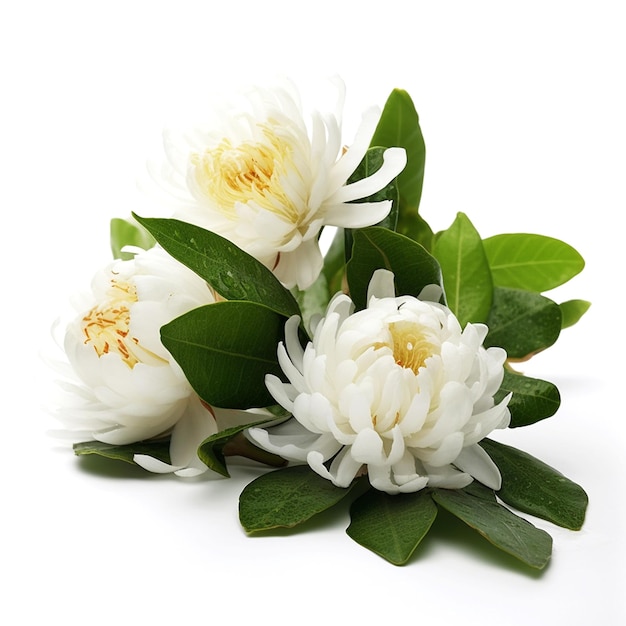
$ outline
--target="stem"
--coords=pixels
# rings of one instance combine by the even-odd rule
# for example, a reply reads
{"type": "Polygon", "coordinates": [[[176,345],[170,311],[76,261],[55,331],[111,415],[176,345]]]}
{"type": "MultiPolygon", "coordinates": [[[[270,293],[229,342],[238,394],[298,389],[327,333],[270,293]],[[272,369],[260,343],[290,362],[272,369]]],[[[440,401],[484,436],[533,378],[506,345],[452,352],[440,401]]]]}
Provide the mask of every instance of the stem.
{"type": "Polygon", "coordinates": [[[286,465],[287,461],[281,457],[257,447],[253,444],[240,432],[227,442],[222,449],[223,456],[241,456],[274,467],[280,467],[286,465]]]}

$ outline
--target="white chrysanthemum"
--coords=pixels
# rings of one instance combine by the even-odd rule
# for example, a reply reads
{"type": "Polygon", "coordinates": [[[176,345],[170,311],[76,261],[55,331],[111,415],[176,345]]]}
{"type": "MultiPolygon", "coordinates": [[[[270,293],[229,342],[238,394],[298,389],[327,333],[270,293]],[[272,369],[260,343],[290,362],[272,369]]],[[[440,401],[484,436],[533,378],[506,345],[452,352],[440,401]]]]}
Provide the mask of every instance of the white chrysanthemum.
{"type": "Polygon", "coordinates": [[[117,445],[129,444],[171,434],[170,453],[172,466],[144,455],[134,459],[148,470],[161,472],[174,471],[182,475],[195,475],[207,470],[195,453],[202,440],[217,431],[214,412],[202,403],[187,381],[181,369],[160,341],[160,327],[196,307],[214,302],[214,295],[204,281],[161,249],[156,247],[146,251],[139,251],[132,260],[116,261],[97,273],[92,282],[92,293],[79,305],[80,315],[66,327],[64,346],[70,368],[66,368],[67,380],[61,383],[66,393],[57,414],[75,442],[94,440],[117,445]]]}
{"type": "Polygon", "coordinates": [[[414,492],[425,487],[462,488],[475,479],[494,489],[500,489],[501,478],[497,467],[477,443],[494,429],[506,427],[509,422],[508,398],[495,405],[493,397],[501,384],[506,353],[501,348],[485,348],[481,345],[488,329],[482,324],[468,324],[462,330],[456,317],[444,305],[408,296],[394,297],[392,273],[380,269],[371,281],[367,309],[354,313],[352,301],[345,294],[334,297],[325,316],[315,328],[313,339],[303,351],[297,337],[298,317],[290,319],[286,327],[286,347],[279,345],[279,363],[290,382],[284,383],[271,374],[265,379],[272,396],[296,418],[272,429],[251,429],[248,434],[256,444],[291,461],[308,463],[317,473],[344,488],[366,470],[372,487],[389,493],[414,492]]]}
{"type": "Polygon", "coordinates": [[[165,143],[170,168],[158,173],[157,178],[164,182],[169,179],[182,202],[175,216],[226,237],[270,268],[285,286],[305,289],[315,281],[322,269],[322,256],[318,243],[319,231],[326,225],[349,228],[359,228],[376,224],[387,216],[391,207],[391,201],[352,203],[382,189],[401,172],[407,162],[403,148],[390,148],[384,152],[384,163],[379,170],[365,179],[350,184],[346,183],[365,155],[380,115],[376,107],[366,111],[356,136],[347,149],[342,144],[340,111],[343,106],[344,84],[336,80],[338,95],[337,113],[313,112],[308,127],[296,90],[289,82],[280,88],[251,90],[241,108],[231,107],[219,112],[215,126],[178,137],[168,134],[165,143]]]}

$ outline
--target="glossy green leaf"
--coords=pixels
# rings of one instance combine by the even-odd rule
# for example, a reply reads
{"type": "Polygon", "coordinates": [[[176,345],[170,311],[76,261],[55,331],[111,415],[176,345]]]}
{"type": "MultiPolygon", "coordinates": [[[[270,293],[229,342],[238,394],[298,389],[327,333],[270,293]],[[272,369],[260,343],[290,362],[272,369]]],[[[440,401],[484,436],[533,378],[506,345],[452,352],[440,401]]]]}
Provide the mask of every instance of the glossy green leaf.
{"type": "Polygon", "coordinates": [[[499,346],[505,349],[510,359],[521,360],[529,358],[534,354],[554,344],[561,332],[561,310],[555,302],[539,294],[522,290],[503,288],[495,288],[493,292],[493,305],[487,321],[489,332],[485,340],[485,346],[499,346]]]}
{"type": "Polygon", "coordinates": [[[345,249],[345,238],[344,229],[337,228],[330,246],[324,257],[324,262],[322,272],[326,279],[330,296],[341,290],[343,277],[344,276],[346,260],[345,249]]]}
{"type": "Polygon", "coordinates": [[[552,539],[549,534],[516,515],[505,507],[486,498],[478,497],[462,490],[449,490],[439,489],[434,491],[432,496],[436,503],[477,531],[495,546],[534,568],[543,569],[551,557],[552,539]]]}
{"type": "Polygon", "coordinates": [[[285,460],[275,455],[260,449],[245,438],[243,431],[254,426],[259,426],[277,420],[273,415],[270,419],[259,420],[243,425],[238,425],[221,431],[205,439],[199,447],[197,453],[200,460],[212,470],[226,477],[230,476],[226,463],[226,456],[243,456],[273,466],[278,467],[286,464],[285,460]]]}
{"type": "Polygon", "coordinates": [[[321,272],[316,281],[305,290],[301,290],[295,287],[291,290],[294,296],[301,312],[301,317],[303,325],[306,330],[310,335],[311,322],[313,317],[322,316],[325,312],[331,296],[325,274],[321,272]]]}
{"type": "Polygon", "coordinates": [[[347,277],[351,297],[355,303],[357,309],[365,308],[368,285],[374,271],[381,268],[391,270],[394,274],[397,294],[417,296],[426,285],[433,284],[442,285],[439,263],[419,244],[404,236],[379,227],[358,230],[354,232],[354,244],[352,256],[347,266],[347,277]]]}
{"type": "Polygon", "coordinates": [[[567,328],[572,326],[577,323],[580,319],[587,311],[591,305],[591,303],[584,300],[576,299],[574,300],[570,300],[559,304],[562,315],[562,329],[567,328]]]}
{"type": "Polygon", "coordinates": [[[248,301],[262,304],[284,316],[299,315],[299,310],[297,304],[291,293],[284,287],[267,267],[226,239],[212,232],[188,223],[172,219],[150,218],[141,218],[135,215],[136,219],[149,231],[166,251],[205,280],[225,299],[248,301]]]}
{"type": "Polygon", "coordinates": [[[511,415],[510,427],[514,428],[530,425],[555,414],[560,405],[560,394],[557,387],[552,383],[539,379],[532,378],[505,370],[504,378],[500,388],[493,398],[498,403],[507,395],[513,393],[508,405],[511,415]]]}
{"type": "Polygon", "coordinates": [[[470,495],[487,500],[492,502],[496,502],[496,498],[495,491],[487,487],[481,483],[475,480],[467,486],[462,489],[463,492],[470,495]]]}
{"type": "Polygon", "coordinates": [[[430,226],[421,216],[417,211],[407,209],[400,212],[398,221],[397,232],[410,238],[424,247],[427,251],[432,252],[435,236],[430,226]]]}
{"type": "Polygon", "coordinates": [[[433,246],[433,254],[437,259],[441,267],[448,306],[458,318],[462,326],[469,322],[486,322],[492,303],[492,282],[490,269],[480,236],[467,216],[459,212],[454,222],[449,228],[438,235],[433,246]]]}
{"type": "Polygon", "coordinates": [[[371,142],[371,146],[402,147],[406,150],[407,164],[397,178],[399,197],[399,209],[397,231],[429,248],[432,231],[419,214],[419,206],[422,192],[425,163],[425,144],[419,122],[419,117],[411,98],[405,90],[394,89],[387,100],[371,142]]]}
{"type": "Polygon", "coordinates": [[[283,340],[284,318],[269,308],[253,302],[226,301],[199,307],[175,319],[161,328],[161,340],[182,368],[189,382],[201,398],[212,405],[227,408],[248,408],[275,404],[264,384],[265,374],[272,373],[278,375],[282,373],[277,361],[277,345],[283,340]]]}
{"type": "Polygon", "coordinates": [[[110,243],[113,256],[116,259],[128,260],[133,258],[135,254],[128,252],[122,252],[122,248],[126,246],[135,246],[147,250],[155,245],[155,239],[142,227],[138,224],[131,221],[119,218],[113,218],[110,223],[110,243]]]}
{"type": "Polygon", "coordinates": [[[401,565],[406,563],[429,530],[437,515],[437,508],[432,499],[429,492],[424,490],[409,494],[390,495],[374,489],[370,489],[352,503],[350,512],[352,520],[346,532],[353,540],[394,564],[401,565]]]}
{"type": "Polygon", "coordinates": [[[491,269],[494,285],[540,292],[549,290],[566,282],[579,273],[584,267],[584,259],[572,246],[552,237],[533,234],[515,233],[497,235],[484,240],[484,247],[491,269]]]}
{"type": "Polygon", "coordinates": [[[169,464],[170,462],[170,454],[169,452],[170,442],[169,438],[151,441],[147,441],[124,445],[115,445],[97,441],[93,441],[78,443],[73,446],[74,451],[77,456],[95,455],[132,464],[135,464],[134,457],[137,454],[150,456],[169,464]]]}
{"type": "Polygon", "coordinates": [[[582,487],[568,479],[556,470],[528,454],[509,446],[490,440],[482,440],[481,445],[499,468],[502,476],[502,486],[497,495],[506,503],[522,511],[569,529],[576,530],[582,528],[589,499],[582,487]]]}
{"type": "Polygon", "coordinates": [[[336,504],[349,494],[352,488],[339,488],[317,474],[307,466],[294,466],[270,472],[259,477],[246,486],[240,496],[239,507],[239,519],[246,532],[256,532],[279,528],[288,528],[296,526],[336,504]]]}

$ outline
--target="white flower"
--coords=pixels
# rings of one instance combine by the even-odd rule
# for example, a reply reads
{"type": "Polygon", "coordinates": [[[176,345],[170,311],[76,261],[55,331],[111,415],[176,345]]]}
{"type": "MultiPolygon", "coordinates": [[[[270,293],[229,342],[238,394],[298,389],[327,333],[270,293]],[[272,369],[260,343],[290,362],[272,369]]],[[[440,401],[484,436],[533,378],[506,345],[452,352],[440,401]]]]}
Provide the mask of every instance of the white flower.
{"type": "Polygon", "coordinates": [[[202,440],[217,431],[214,410],[202,403],[187,381],[181,369],[160,341],[160,327],[193,308],[214,302],[214,295],[204,281],[161,249],[156,247],[146,251],[139,251],[132,260],[116,261],[97,273],[92,282],[92,292],[80,306],[80,314],[67,326],[63,346],[70,366],[66,371],[68,380],[61,383],[66,393],[57,415],[75,442],[95,440],[116,445],[130,444],[171,434],[170,453],[172,466],[142,454],[134,459],[151,471],[174,471],[182,475],[195,475],[207,470],[195,453],[202,440]]]}
{"type": "Polygon", "coordinates": [[[500,489],[501,479],[498,469],[478,443],[495,428],[505,428],[509,422],[508,398],[495,405],[493,397],[501,384],[506,353],[501,348],[485,348],[481,345],[488,329],[482,324],[469,324],[462,330],[455,316],[444,305],[408,296],[394,297],[393,274],[379,269],[370,284],[367,309],[354,313],[352,301],[345,295],[337,295],[329,305],[325,318],[315,327],[313,339],[303,351],[297,337],[298,317],[291,318],[286,325],[286,346],[279,345],[278,358],[289,383],[269,374],[265,381],[274,398],[296,418],[272,429],[251,429],[248,435],[256,444],[291,461],[308,463],[312,469],[338,486],[345,487],[366,470],[372,487],[389,493],[412,492],[428,487],[463,488],[475,478],[493,489],[500,489]]]}
{"type": "MultiPolygon", "coordinates": [[[[305,289],[313,283],[321,271],[323,261],[318,242],[319,231],[326,225],[349,228],[359,228],[376,224],[387,216],[391,207],[391,201],[352,203],[382,189],[401,172],[407,162],[403,148],[390,148],[384,152],[384,163],[379,170],[363,180],[347,184],[348,179],[364,157],[380,115],[379,109],[373,108],[364,113],[361,126],[349,147],[343,148],[340,112],[313,112],[308,126],[295,88],[289,82],[278,89],[253,89],[239,108],[227,108],[219,113],[215,126],[199,130],[181,137],[166,135],[166,150],[170,168],[155,175],[160,179],[170,179],[182,201],[176,216],[226,237],[270,268],[285,286],[305,289]]],[[[337,79],[337,111],[343,107],[344,85],[337,79]]]]}

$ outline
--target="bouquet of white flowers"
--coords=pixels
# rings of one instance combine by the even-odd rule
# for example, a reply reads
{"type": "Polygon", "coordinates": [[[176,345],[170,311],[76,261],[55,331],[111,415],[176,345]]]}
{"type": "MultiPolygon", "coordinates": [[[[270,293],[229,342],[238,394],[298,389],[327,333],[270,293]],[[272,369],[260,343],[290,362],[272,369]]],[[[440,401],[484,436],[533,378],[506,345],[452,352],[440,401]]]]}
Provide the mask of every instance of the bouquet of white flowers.
{"type": "Polygon", "coordinates": [[[66,326],[63,343],[68,363],[62,385],[64,400],[56,409],[79,455],[94,454],[185,477],[208,473],[229,476],[227,463],[244,456],[258,464],[259,476],[240,493],[240,522],[249,533],[297,525],[346,498],[351,498],[348,536],[396,565],[406,563],[443,508],[531,567],[543,568],[551,557],[551,537],[513,512],[512,508],[575,530],[582,526],[588,499],[582,488],[534,457],[488,437],[497,429],[524,427],[554,415],[560,404],[559,390],[550,382],[524,376],[513,365],[553,345],[563,329],[577,322],[590,305],[583,299],[557,303],[542,294],[570,280],[585,267],[581,255],[565,242],[539,234],[512,233],[483,238],[463,212],[447,229],[435,233],[419,213],[426,150],[415,106],[406,92],[394,89],[382,110],[367,109],[355,137],[345,147],[341,133],[344,85],[336,78],[337,107],[305,116],[297,90],[291,83],[248,91],[242,101],[219,109],[213,123],[185,134],[166,136],[167,163],[152,173],[170,193],[174,206],[170,218],[135,216],[111,221],[111,242],[115,260],[94,276],[91,297],[79,303],[77,317],[66,326]],[[319,243],[324,231],[333,238],[327,247],[319,243]]]}

